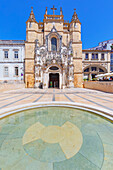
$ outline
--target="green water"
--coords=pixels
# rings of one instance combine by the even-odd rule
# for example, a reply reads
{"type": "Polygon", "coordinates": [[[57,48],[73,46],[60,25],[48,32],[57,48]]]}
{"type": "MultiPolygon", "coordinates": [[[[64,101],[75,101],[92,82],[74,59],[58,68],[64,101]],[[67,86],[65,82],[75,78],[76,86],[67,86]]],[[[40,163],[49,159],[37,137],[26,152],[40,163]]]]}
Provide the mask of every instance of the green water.
{"type": "Polygon", "coordinates": [[[56,107],[46,107],[48,108],[43,108],[26,111],[21,112],[6,118],[0,120],[0,169],[5,170],[100,170],[98,169],[107,170],[113,170],[113,124],[106,120],[100,117],[85,111],[80,110],[76,109],[56,107]],[[67,159],[59,144],[59,143],[52,144],[44,142],[42,139],[38,139],[31,142],[27,144],[23,145],[22,140],[23,142],[23,137],[27,130],[33,125],[38,122],[45,127],[52,126],[57,126],[62,127],[66,122],[70,122],[78,127],[82,135],[83,139],[83,143],[78,153],[69,159],[67,159]]]}

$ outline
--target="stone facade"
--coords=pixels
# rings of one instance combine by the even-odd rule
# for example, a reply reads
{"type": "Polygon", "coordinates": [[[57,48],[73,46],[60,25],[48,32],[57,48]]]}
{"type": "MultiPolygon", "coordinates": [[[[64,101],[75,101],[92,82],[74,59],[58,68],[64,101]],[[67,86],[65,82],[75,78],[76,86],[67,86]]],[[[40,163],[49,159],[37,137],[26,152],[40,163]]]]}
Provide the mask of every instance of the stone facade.
{"type": "Polygon", "coordinates": [[[81,32],[81,24],[79,20],[75,9],[71,21],[64,21],[64,18],[62,8],[60,10],[60,15],[55,15],[56,8],[52,7],[53,13],[52,15],[48,15],[48,9],[46,9],[44,17],[43,22],[37,22],[32,8],[29,18],[26,23],[26,41],[22,40],[0,40],[0,81],[16,81],[25,80],[25,84],[26,88],[42,87],[46,89],[50,87],[54,87],[62,89],[66,87],[82,87],[83,79],[87,79],[92,80],[96,75],[105,73],[113,71],[113,40],[110,40],[99,43],[99,45],[95,47],[83,50],[82,51],[81,32]],[[23,62],[25,58],[25,63],[23,62]]]}
{"type": "Polygon", "coordinates": [[[69,87],[82,87],[82,83],[83,79],[82,74],[82,53],[81,30],[81,25],[75,10],[70,23],[68,21],[64,21],[64,15],[63,17],[62,7],[60,10],[60,15],[55,15],[55,10],[57,9],[53,7],[52,10],[53,10],[53,14],[48,16],[47,11],[47,7],[46,9],[43,22],[37,22],[34,15],[33,10],[32,8],[30,16],[26,24],[26,32],[25,55],[25,79],[26,87],[39,87],[43,84],[43,88],[54,87],[62,88],[69,87]]]}

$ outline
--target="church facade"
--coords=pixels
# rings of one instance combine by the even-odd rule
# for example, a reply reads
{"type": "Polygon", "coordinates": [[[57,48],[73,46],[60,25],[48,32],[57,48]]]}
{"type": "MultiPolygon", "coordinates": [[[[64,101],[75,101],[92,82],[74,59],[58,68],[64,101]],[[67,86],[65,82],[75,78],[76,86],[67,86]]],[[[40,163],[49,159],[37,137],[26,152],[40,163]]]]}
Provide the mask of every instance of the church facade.
{"type": "Polygon", "coordinates": [[[9,82],[15,82],[19,83],[24,81],[26,88],[37,88],[42,87],[46,89],[50,87],[63,89],[67,87],[67,88],[76,87],[82,87],[83,80],[95,80],[96,75],[106,73],[113,71],[113,39],[101,42],[95,47],[87,49],[82,50],[81,31],[81,24],[78,18],[77,14],[75,9],[71,21],[71,22],[64,20],[62,8],[60,10],[60,15],[55,15],[56,8],[53,5],[53,15],[48,14],[48,9],[46,9],[44,17],[43,22],[37,22],[32,7],[31,11],[30,16],[26,23],[26,40],[0,40],[0,83],[9,82]]]}
{"type": "Polygon", "coordinates": [[[79,20],[75,10],[70,23],[68,21],[64,21],[64,17],[63,15],[62,8],[60,9],[60,13],[59,15],[55,15],[55,10],[57,9],[53,6],[52,11],[53,9],[53,13],[52,15],[48,14],[48,11],[46,7],[46,9],[44,17],[43,22],[37,22],[32,8],[29,19],[27,20],[26,25],[26,31],[25,54],[25,81],[26,87],[30,88],[31,87],[38,87],[43,86],[45,89],[50,87],[54,87],[62,89],[66,87],[82,87],[83,76],[82,71],[82,53],[81,30],[81,24],[79,20]]]}

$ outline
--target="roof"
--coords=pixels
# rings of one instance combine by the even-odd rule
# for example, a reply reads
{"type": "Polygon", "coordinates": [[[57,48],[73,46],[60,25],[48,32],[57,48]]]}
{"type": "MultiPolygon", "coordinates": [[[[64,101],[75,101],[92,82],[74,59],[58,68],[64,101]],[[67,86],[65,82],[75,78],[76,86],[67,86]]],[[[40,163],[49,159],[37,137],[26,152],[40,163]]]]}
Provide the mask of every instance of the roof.
{"type": "Polygon", "coordinates": [[[113,43],[113,39],[111,39],[109,40],[104,41],[98,43],[100,44],[101,43],[113,43]]]}
{"type": "Polygon", "coordinates": [[[111,52],[111,50],[107,50],[95,49],[85,49],[81,51],[84,52],[111,52]]]}
{"type": "Polygon", "coordinates": [[[25,44],[25,40],[0,40],[0,45],[5,45],[16,44],[20,44],[24,45],[25,44]]]}
{"type": "Polygon", "coordinates": [[[104,50],[102,51],[106,50],[110,50],[111,48],[110,47],[112,43],[113,45],[113,39],[109,39],[111,40],[107,40],[99,43],[98,46],[86,49],[87,50],[104,50]]]}

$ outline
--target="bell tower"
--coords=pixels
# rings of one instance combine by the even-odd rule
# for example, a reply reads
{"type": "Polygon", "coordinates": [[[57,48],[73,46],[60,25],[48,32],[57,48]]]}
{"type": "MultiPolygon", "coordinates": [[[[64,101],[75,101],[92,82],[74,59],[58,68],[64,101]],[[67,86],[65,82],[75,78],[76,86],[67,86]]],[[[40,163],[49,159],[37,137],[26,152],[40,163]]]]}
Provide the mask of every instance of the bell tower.
{"type": "Polygon", "coordinates": [[[34,86],[34,67],[35,51],[35,41],[37,38],[37,33],[36,33],[38,30],[38,24],[35,19],[35,16],[33,11],[33,7],[32,6],[30,16],[26,23],[26,35],[25,50],[25,82],[26,88],[33,88],[34,86]]]}
{"type": "Polygon", "coordinates": [[[74,15],[73,13],[72,19],[70,25],[70,38],[72,42],[73,53],[73,57],[74,71],[74,87],[82,87],[83,78],[82,71],[82,48],[81,33],[81,24],[78,18],[76,11],[76,9],[74,9],[74,15]]]}

